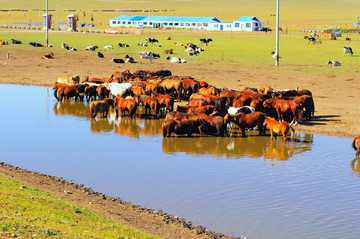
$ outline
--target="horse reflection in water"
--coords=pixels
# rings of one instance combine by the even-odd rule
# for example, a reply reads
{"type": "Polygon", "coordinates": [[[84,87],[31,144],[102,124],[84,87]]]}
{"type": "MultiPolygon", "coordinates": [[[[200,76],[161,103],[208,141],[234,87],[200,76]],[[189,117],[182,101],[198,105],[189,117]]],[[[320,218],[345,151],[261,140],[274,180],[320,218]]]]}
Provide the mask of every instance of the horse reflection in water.
{"type": "Polygon", "coordinates": [[[114,122],[111,121],[105,118],[97,119],[92,118],[90,124],[90,131],[95,134],[100,133],[108,133],[113,131],[114,129],[114,122]]]}
{"type": "MultiPolygon", "coordinates": [[[[239,137],[233,138],[205,137],[164,137],[162,141],[162,151],[168,154],[173,154],[179,152],[183,152],[192,155],[213,155],[217,157],[236,158],[240,158],[244,157],[251,158],[257,158],[262,157],[267,161],[271,162],[270,165],[275,165],[276,161],[285,161],[298,154],[311,150],[311,146],[310,141],[290,142],[271,142],[268,137],[261,137],[253,135],[246,138],[239,137]]],[[[306,134],[304,137],[310,139],[306,134]]]]}
{"type": "Polygon", "coordinates": [[[89,107],[89,105],[81,102],[65,101],[63,102],[56,102],[53,107],[53,111],[55,115],[60,116],[64,116],[69,115],[79,117],[90,118],[89,107]]]}
{"type": "Polygon", "coordinates": [[[358,157],[357,157],[353,159],[350,164],[352,170],[356,176],[360,177],[360,158],[358,157]]]}

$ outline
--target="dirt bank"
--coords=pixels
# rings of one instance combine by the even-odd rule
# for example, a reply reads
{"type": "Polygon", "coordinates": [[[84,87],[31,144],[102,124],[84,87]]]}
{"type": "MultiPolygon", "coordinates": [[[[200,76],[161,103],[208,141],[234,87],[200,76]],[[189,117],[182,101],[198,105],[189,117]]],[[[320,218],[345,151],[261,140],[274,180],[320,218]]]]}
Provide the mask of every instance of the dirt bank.
{"type": "Polygon", "coordinates": [[[2,163],[0,163],[0,176],[8,178],[22,183],[31,187],[37,188],[63,200],[67,201],[94,212],[108,219],[147,233],[169,239],[180,238],[188,239],[191,238],[201,239],[208,238],[232,238],[219,233],[212,232],[201,226],[195,226],[189,221],[162,212],[144,208],[119,199],[110,197],[94,191],[79,184],[70,183],[59,177],[54,177],[32,171],[28,171],[2,163]]]}

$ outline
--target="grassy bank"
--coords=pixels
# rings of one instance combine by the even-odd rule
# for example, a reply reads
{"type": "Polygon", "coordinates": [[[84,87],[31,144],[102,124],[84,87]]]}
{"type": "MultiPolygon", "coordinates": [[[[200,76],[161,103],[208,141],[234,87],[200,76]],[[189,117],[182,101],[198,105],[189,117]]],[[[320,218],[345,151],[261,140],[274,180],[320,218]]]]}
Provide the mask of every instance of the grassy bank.
{"type": "Polygon", "coordinates": [[[12,234],[25,238],[34,237],[48,237],[73,238],[77,237],[84,238],[144,238],[158,238],[153,236],[131,229],[105,219],[90,211],[61,200],[39,190],[25,186],[14,181],[0,177],[0,235],[9,236],[12,234]]]}

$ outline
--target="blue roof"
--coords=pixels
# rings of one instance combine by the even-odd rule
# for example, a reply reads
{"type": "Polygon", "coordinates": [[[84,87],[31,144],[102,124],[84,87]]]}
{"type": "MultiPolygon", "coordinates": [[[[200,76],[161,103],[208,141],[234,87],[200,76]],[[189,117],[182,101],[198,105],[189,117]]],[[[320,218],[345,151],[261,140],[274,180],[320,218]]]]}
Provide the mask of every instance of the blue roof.
{"type": "Polygon", "coordinates": [[[221,21],[216,18],[212,17],[181,17],[161,16],[150,16],[150,18],[147,16],[136,16],[122,15],[110,20],[116,20],[135,21],[144,21],[165,22],[192,22],[211,23],[216,22],[220,23],[221,21]]]}
{"type": "Polygon", "coordinates": [[[241,17],[237,20],[234,21],[250,22],[253,21],[260,22],[256,17],[252,16],[243,16],[241,17]]]}

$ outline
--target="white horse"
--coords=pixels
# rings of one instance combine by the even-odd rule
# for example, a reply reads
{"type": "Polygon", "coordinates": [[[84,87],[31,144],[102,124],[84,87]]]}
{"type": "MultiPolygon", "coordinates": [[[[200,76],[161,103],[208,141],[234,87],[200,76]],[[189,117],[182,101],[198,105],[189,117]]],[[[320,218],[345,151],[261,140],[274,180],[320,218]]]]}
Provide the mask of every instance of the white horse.
{"type": "Polygon", "coordinates": [[[108,90],[110,90],[111,94],[115,97],[115,96],[119,96],[123,97],[129,94],[131,89],[132,85],[131,83],[109,83],[105,85],[108,90]]]}

